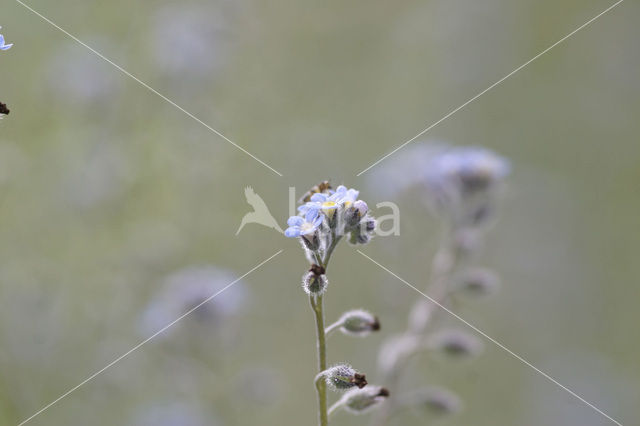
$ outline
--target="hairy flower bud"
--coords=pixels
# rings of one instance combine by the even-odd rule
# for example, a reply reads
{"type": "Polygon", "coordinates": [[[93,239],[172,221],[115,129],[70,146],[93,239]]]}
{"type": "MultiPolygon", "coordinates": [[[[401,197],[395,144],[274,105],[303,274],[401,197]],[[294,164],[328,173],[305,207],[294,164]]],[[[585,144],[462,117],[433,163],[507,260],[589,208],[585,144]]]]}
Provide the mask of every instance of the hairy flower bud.
{"type": "Polygon", "coordinates": [[[354,202],[353,206],[356,210],[358,213],[360,217],[364,217],[368,212],[368,207],[367,203],[362,200],[358,200],[354,202]]]}
{"type": "Polygon", "coordinates": [[[317,232],[307,235],[301,235],[300,239],[304,247],[308,250],[312,252],[317,251],[320,247],[320,240],[317,232]]]}
{"type": "Polygon", "coordinates": [[[457,395],[446,389],[438,387],[425,387],[427,388],[418,389],[411,397],[411,405],[421,406],[427,409],[436,415],[452,414],[460,411],[462,407],[462,402],[457,395]]]}
{"type": "Polygon", "coordinates": [[[362,388],[367,385],[367,383],[365,375],[359,373],[348,364],[339,364],[326,370],[323,374],[327,384],[330,387],[334,390],[339,391],[349,389],[355,387],[362,388]]]}
{"type": "Polygon", "coordinates": [[[324,272],[324,268],[321,266],[315,264],[311,266],[311,269],[304,274],[302,280],[302,286],[304,290],[307,294],[312,294],[319,295],[324,293],[328,285],[328,280],[324,272]]]}
{"type": "Polygon", "coordinates": [[[364,229],[367,233],[371,233],[375,231],[376,225],[376,219],[371,216],[365,216],[365,217],[362,222],[364,225],[364,229]]]}
{"type": "Polygon", "coordinates": [[[350,236],[349,243],[353,245],[362,244],[366,244],[371,240],[371,236],[369,234],[362,232],[361,227],[362,226],[357,226],[352,232],[351,230],[350,236]]]}
{"type": "Polygon", "coordinates": [[[349,231],[353,229],[360,224],[361,220],[366,215],[368,211],[368,207],[366,203],[362,200],[357,200],[350,206],[344,210],[344,218],[345,230],[349,231]]]}
{"type": "Polygon", "coordinates": [[[474,356],[482,352],[483,346],[482,342],[475,336],[459,330],[451,329],[453,330],[443,330],[434,334],[427,339],[427,346],[436,349],[441,350],[452,356],[474,356]]]}
{"type": "Polygon", "coordinates": [[[344,313],[341,317],[339,321],[341,325],[340,330],[345,334],[356,336],[365,336],[374,331],[378,331],[380,328],[380,324],[377,317],[366,311],[362,310],[353,310],[344,313]]]}
{"type": "Polygon", "coordinates": [[[0,102],[0,118],[1,120],[4,116],[9,114],[10,112],[10,111],[4,103],[0,102]]]}
{"type": "Polygon", "coordinates": [[[379,386],[369,386],[363,389],[353,389],[345,393],[341,399],[340,404],[346,410],[354,414],[358,414],[365,413],[385,400],[389,396],[389,392],[386,388],[379,386]]]}
{"type": "Polygon", "coordinates": [[[481,297],[495,293],[499,286],[499,278],[494,272],[488,269],[478,268],[477,269],[473,269],[467,272],[462,276],[459,284],[461,289],[471,296],[481,297]]]}
{"type": "Polygon", "coordinates": [[[372,217],[367,215],[362,218],[357,226],[351,231],[350,236],[349,242],[354,245],[359,244],[366,244],[370,241],[373,236],[374,232],[376,228],[376,220],[372,217]]]}

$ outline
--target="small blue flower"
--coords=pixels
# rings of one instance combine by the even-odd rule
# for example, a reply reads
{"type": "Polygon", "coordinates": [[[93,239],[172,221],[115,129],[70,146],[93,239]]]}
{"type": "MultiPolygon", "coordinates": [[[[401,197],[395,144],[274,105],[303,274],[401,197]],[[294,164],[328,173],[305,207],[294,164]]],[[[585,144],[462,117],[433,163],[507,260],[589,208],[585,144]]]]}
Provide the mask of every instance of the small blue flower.
{"type": "MultiPolygon", "coordinates": [[[[5,44],[4,36],[1,33],[0,36],[0,50],[6,50],[10,49],[13,45],[14,44],[5,44]]],[[[0,28],[2,28],[1,26],[0,28]]]]}
{"type": "Polygon", "coordinates": [[[330,203],[334,203],[337,205],[344,205],[348,207],[354,202],[355,202],[359,194],[359,191],[352,189],[347,189],[345,186],[341,185],[336,188],[336,191],[329,195],[325,194],[314,194],[311,198],[312,201],[323,203],[327,203],[327,205],[322,207],[324,208],[328,207],[330,203]]]}
{"type": "Polygon", "coordinates": [[[297,216],[291,216],[286,223],[290,226],[285,231],[285,237],[297,237],[307,235],[313,233],[319,227],[323,220],[323,217],[320,213],[318,208],[314,206],[310,206],[305,213],[305,217],[297,216]]]}
{"type": "Polygon", "coordinates": [[[298,207],[298,211],[306,215],[307,212],[312,209],[320,210],[324,213],[329,215],[339,207],[339,203],[337,201],[340,197],[336,194],[330,195],[321,193],[317,193],[312,196],[310,201],[298,207]]]}
{"type": "Polygon", "coordinates": [[[336,191],[335,195],[339,195],[339,203],[348,207],[357,200],[359,195],[359,191],[352,188],[348,189],[343,186],[339,186],[336,191]]]}

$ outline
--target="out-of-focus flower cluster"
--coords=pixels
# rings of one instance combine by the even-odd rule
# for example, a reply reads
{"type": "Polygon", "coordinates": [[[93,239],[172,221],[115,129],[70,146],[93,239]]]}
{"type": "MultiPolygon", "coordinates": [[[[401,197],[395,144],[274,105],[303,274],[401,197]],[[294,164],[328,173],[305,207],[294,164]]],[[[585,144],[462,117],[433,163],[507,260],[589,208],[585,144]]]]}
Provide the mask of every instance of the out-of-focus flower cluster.
{"type": "Polygon", "coordinates": [[[428,189],[429,201],[438,213],[442,214],[458,228],[470,228],[485,225],[493,215],[496,198],[503,187],[504,180],[510,171],[510,166],[507,160],[486,149],[477,147],[456,147],[447,149],[431,158],[427,163],[425,168],[424,181],[428,189]]]}
{"type": "MultiPolygon", "coordinates": [[[[505,180],[510,172],[510,164],[506,159],[486,149],[478,147],[457,147],[428,146],[415,149],[410,160],[404,163],[387,166],[372,183],[380,183],[382,179],[392,179],[397,172],[409,175],[395,187],[386,187],[390,191],[398,191],[410,187],[420,187],[428,205],[438,217],[444,232],[438,251],[434,257],[427,292],[441,305],[446,305],[459,295],[467,295],[469,299],[493,294],[499,286],[499,277],[489,269],[473,265],[473,257],[478,251],[482,237],[495,216],[499,199],[505,186],[505,180]]],[[[483,343],[478,337],[463,330],[447,327],[443,321],[436,321],[437,307],[425,300],[418,300],[412,309],[409,318],[409,327],[406,332],[389,338],[383,344],[379,353],[379,369],[390,386],[397,385],[399,373],[411,360],[414,355],[420,352],[430,352],[450,358],[473,358],[483,351],[483,343]]],[[[391,401],[380,414],[379,424],[385,424],[392,412],[400,406],[422,406],[437,414],[453,413],[459,410],[462,401],[447,389],[430,387],[420,390],[415,390],[391,401]]]]}
{"type": "MultiPolygon", "coordinates": [[[[148,335],[156,332],[205,300],[209,300],[197,308],[189,317],[193,321],[206,325],[208,330],[221,320],[236,314],[246,305],[248,297],[247,290],[242,282],[238,282],[216,297],[211,298],[236,279],[234,274],[229,271],[213,266],[205,266],[201,267],[189,267],[178,271],[168,276],[159,292],[153,297],[142,317],[139,326],[141,334],[148,335]]],[[[162,335],[168,335],[167,331],[162,335]]]]}
{"type": "Polygon", "coordinates": [[[348,241],[353,244],[365,244],[370,241],[376,228],[376,220],[369,214],[367,204],[362,200],[358,199],[359,191],[355,189],[348,189],[342,185],[333,190],[327,184],[327,188],[308,196],[308,200],[298,207],[299,215],[290,217],[287,222],[289,227],[285,230],[285,236],[292,238],[299,238],[302,243],[306,256],[312,267],[303,277],[302,287],[309,294],[323,294],[329,282],[324,274],[324,263],[330,256],[338,242],[344,237],[348,237],[348,241]]]}

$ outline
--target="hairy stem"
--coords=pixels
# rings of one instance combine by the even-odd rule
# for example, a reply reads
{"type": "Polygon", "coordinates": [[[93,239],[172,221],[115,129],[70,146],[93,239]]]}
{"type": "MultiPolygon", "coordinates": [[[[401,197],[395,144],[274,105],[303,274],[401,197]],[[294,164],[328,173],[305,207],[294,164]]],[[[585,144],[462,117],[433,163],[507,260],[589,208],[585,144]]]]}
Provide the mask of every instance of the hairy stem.
{"type": "MultiPolygon", "coordinates": [[[[321,295],[315,296],[310,294],[310,303],[315,315],[317,336],[318,366],[320,373],[327,370],[325,333],[323,305],[323,296],[321,295]]],[[[327,397],[326,382],[323,380],[317,380],[316,385],[319,408],[319,426],[328,426],[327,397]]]]}
{"type": "Polygon", "coordinates": [[[325,335],[328,336],[334,331],[343,325],[342,321],[339,320],[326,327],[325,331],[325,335]]]}
{"type": "MultiPolygon", "coordinates": [[[[314,313],[316,325],[318,362],[319,374],[327,369],[326,350],[326,335],[324,321],[324,309],[323,294],[318,295],[310,295],[310,303],[314,313]]],[[[317,379],[316,384],[319,408],[319,426],[328,426],[327,393],[326,381],[317,379]]],[[[323,267],[326,271],[329,261],[334,250],[341,238],[333,232],[330,245],[325,252],[322,259],[316,251],[314,256],[319,265],[323,267]]]]}

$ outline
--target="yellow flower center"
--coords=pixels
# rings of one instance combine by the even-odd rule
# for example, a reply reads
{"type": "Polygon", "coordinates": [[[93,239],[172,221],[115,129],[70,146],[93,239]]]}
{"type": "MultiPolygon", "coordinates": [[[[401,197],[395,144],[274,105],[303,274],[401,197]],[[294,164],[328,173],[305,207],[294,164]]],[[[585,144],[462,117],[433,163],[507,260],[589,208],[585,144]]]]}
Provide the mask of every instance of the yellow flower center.
{"type": "Polygon", "coordinates": [[[324,201],[321,206],[324,213],[328,218],[332,219],[337,209],[337,203],[333,201],[324,201]]]}

